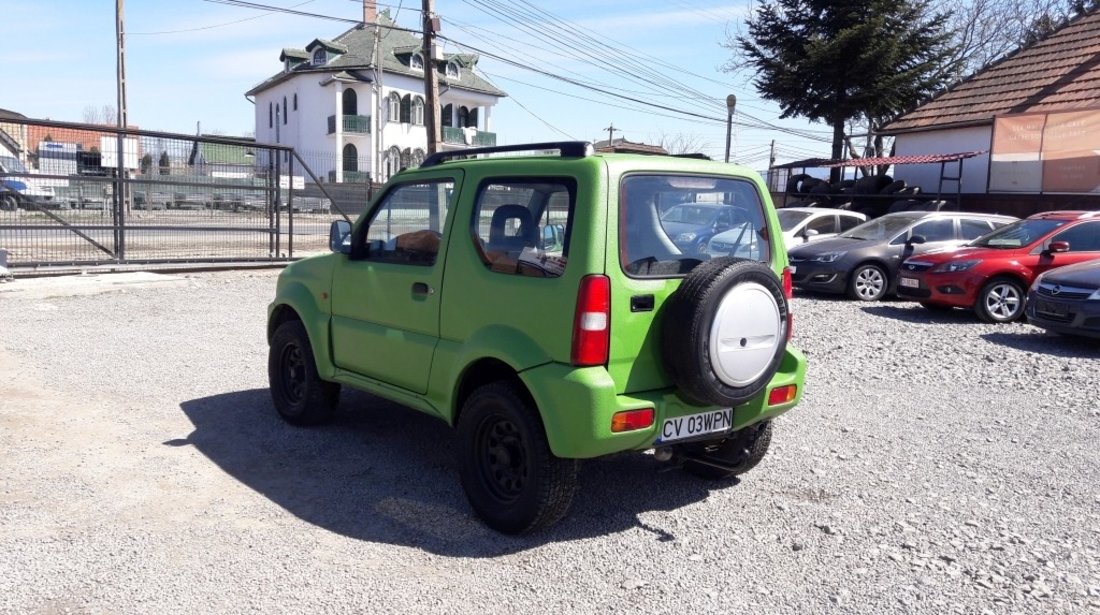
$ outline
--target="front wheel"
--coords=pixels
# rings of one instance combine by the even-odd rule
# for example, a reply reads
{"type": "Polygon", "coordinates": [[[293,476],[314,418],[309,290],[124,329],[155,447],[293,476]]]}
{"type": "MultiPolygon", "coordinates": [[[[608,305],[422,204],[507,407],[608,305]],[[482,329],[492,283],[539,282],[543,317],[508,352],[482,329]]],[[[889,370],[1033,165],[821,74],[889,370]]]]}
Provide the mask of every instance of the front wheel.
{"type": "Polygon", "coordinates": [[[498,382],[485,385],[474,391],[463,406],[458,425],[459,463],[461,482],[471,506],[489,527],[506,534],[523,534],[552,524],[565,515],[576,491],[578,460],[557,458],[551,452],[539,414],[531,401],[511,384],[498,382]]]}
{"type": "Polygon", "coordinates": [[[18,200],[13,194],[7,194],[3,195],[0,195],[0,210],[11,211],[15,211],[18,206],[18,200]]]}
{"type": "Polygon", "coordinates": [[[719,441],[684,444],[680,450],[688,457],[684,464],[684,470],[699,477],[711,480],[723,480],[744,474],[758,465],[763,459],[769,448],[773,431],[773,421],[769,420],[743,429],[719,441]],[[704,461],[713,461],[716,465],[708,464],[704,461]]]}
{"type": "Polygon", "coordinates": [[[982,321],[990,323],[1005,323],[1017,320],[1023,316],[1025,301],[1025,292],[1023,286],[1018,282],[1010,278],[996,278],[985,285],[979,292],[975,309],[978,316],[982,321]]]}
{"type": "Polygon", "coordinates": [[[888,284],[888,278],[886,273],[880,266],[872,264],[863,264],[854,270],[849,281],[848,296],[853,299],[864,301],[878,301],[885,295],[888,284]]]}
{"type": "Polygon", "coordinates": [[[307,332],[301,321],[293,320],[282,323],[276,330],[270,343],[268,368],[270,388],[274,405],[280,416],[289,423],[301,426],[314,425],[326,422],[332,417],[339,400],[340,384],[320,380],[307,332]]]}

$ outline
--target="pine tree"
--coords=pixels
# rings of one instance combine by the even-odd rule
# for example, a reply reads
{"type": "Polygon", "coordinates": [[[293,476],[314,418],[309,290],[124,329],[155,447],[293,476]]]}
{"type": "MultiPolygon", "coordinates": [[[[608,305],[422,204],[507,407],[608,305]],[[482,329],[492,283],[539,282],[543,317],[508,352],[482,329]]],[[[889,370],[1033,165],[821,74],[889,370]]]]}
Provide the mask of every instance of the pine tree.
{"type": "MultiPolygon", "coordinates": [[[[918,104],[946,85],[950,74],[951,37],[944,27],[948,14],[932,12],[926,0],[764,0],[748,21],[748,35],[737,36],[730,46],[743,58],[745,65],[738,67],[755,69],[754,85],[763,98],[779,103],[783,117],[801,117],[826,123],[833,128],[832,158],[842,158],[846,122],[862,117],[875,122],[885,122],[918,104]]],[[[839,178],[839,169],[834,169],[834,181],[839,178]]]]}

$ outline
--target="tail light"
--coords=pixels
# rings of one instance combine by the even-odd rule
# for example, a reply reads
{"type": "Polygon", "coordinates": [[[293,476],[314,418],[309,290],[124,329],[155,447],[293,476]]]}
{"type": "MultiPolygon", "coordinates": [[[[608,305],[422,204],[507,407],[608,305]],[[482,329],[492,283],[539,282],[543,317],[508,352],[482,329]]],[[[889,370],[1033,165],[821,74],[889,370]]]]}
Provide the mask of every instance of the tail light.
{"type": "Polygon", "coordinates": [[[786,338],[789,342],[793,335],[793,324],[794,316],[790,304],[793,298],[793,282],[790,267],[784,267],[782,274],[782,280],[784,295],[788,303],[787,312],[786,338]]]}
{"type": "Polygon", "coordinates": [[[574,365],[579,367],[605,365],[608,360],[610,336],[610,282],[608,277],[601,275],[590,275],[584,277],[581,282],[577,300],[573,332],[571,360],[574,365]]]}

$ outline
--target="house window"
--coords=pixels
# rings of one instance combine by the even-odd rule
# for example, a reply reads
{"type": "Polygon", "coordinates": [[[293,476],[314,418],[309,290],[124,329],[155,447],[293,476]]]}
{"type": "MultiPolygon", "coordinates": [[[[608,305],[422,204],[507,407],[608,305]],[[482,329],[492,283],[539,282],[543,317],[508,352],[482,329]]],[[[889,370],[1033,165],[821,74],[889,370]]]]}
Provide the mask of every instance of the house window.
{"type": "Polygon", "coordinates": [[[318,66],[322,65],[326,63],[326,52],[324,48],[319,48],[313,51],[311,64],[314,66],[318,66]]]}
{"type": "Polygon", "coordinates": [[[468,109],[464,106],[458,108],[457,127],[466,127],[468,124],[468,119],[469,113],[468,109]]]}
{"type": "Polygon", "coordinates": [[[425,121],[424,114],[424,99],[418,95],[413,101],[412,112],[412,123],[416,125],[424,125],[425,121]]]}
{"type": "Polygon", "coordinates": [[[410,67],[412,70],[423,71],[424,69],[424,62],[423,57],[419,54],[413,54],[410,59],[410,67]]]}
{"type": "Polygon", "coordinates": [[[446,77],[458,79],[460,76],[458,65],[454,62],[448,62],[446,66],[446,77]]]}
{"type": "Polygon", "coordinates": [[[358,172],[358,155],[356,146],[350,143],[345,145],[343,149],[342,168],[344,172],[358,172]]]}
{"type": "Polygon", "coordinates": [[[426,152],[420,148],[416,148],[412,153],[412,165],[418,166],[423,163],[426,156],[426,152]]]}
{"type": "Polygon", "coordinates": [[[298,110],[298,98],[296,92],[293,96],[293,110],[296,111],[298,110]]]}
{"type": "Polygon", "coordinates": [[[478,108],[471,108],[468,114],[466,127],[477,128],[478,124],[478,108]]]}
{"type": "Polygon", "coordinates": [[[288,113],[284,112],[288,109],[287,104],[287,99],[284,95],[283,100],[283,107],[284,111],[283,118],[283,124],[286,125],[287,123],[287,119],[288,113]]]}
{"type": "Polygon", "coordinates": [[[273,104],[269,102],[269,128],[273,128],[273,116],[274,118],[273,104]]]}
{"type": "Polygon", "coordinates": [[[441,126],[453,126],[453,104],[448,104],[442,108],[441,117],[441,126]]]}
{"type": "Polygon", "coordinates": [[[388,99],[388,119],[392,122],[398,122],[400,119],[401,99],[400,95],[395,92],[391,92],[388,99]]]}
{"type": "Polygon", "coordinates": [[[395,145],[387,151],[385,162],[385,167],[387,179],[397,173],[401,168],[400,164],[401,154],[400,150],[395,145]]]}
{"type": "Polygon", "coordinates": [[[357,93],[352,89],[345,89],[342,94],[342,99],[343,115],[357,115],[357,93]]]}
{"type": "Polygon", "coordinates": [[[405,95],[400,102],[400,122],[406,124],[411,122],[411,95],[405,95]]]}

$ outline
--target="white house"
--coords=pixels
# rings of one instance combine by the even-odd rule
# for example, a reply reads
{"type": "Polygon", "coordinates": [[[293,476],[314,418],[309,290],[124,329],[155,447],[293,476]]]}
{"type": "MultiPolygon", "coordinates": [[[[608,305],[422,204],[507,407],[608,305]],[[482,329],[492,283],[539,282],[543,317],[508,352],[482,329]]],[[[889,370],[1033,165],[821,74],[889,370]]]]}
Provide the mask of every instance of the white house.
{"type": "Polygon", "coordinates": [[[256,141],[292,145],[321,180],[333,182],[383,182],[402,168],[422,162],[427,146],[424,106],[424,70],[435,70],[438,76],[443,148],[448,149],[497,144],[490,117],[493,107],[505,94],[474,72],[479,57],[467,54],[439,54],[434,58],[424,58],[421,37],[397,28],[385,12],[377,16],[365,12],[363,23],[330,40],[316,38],[302,49],[282,49],[283,70],[245,93],[255,104],[256,141]]]}

